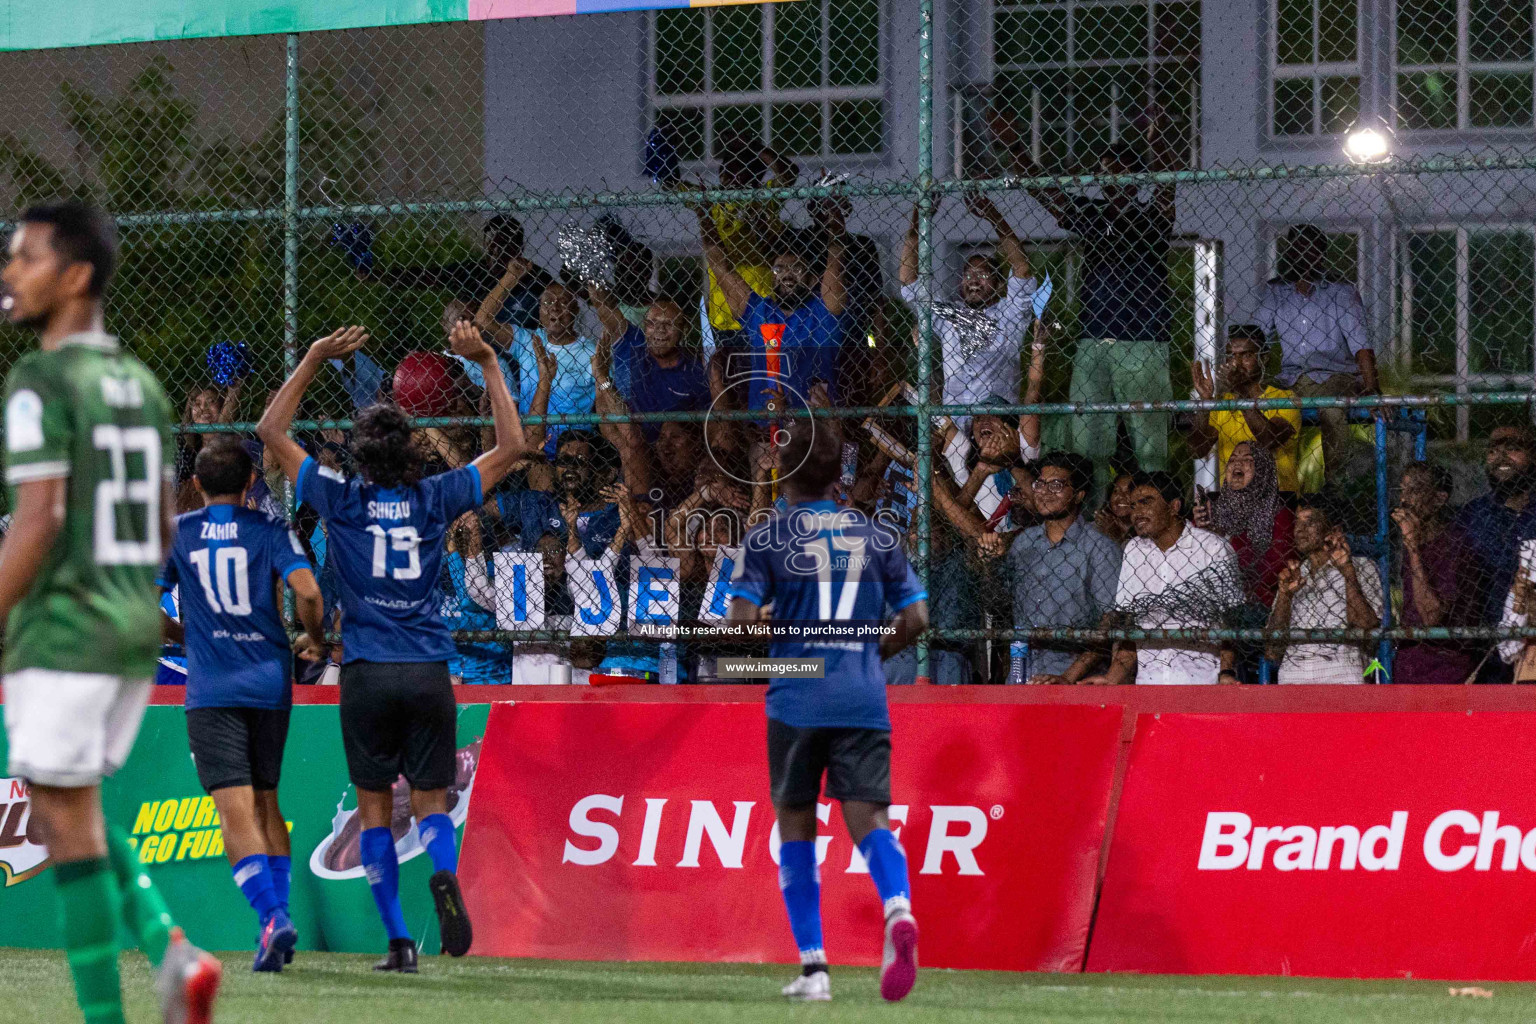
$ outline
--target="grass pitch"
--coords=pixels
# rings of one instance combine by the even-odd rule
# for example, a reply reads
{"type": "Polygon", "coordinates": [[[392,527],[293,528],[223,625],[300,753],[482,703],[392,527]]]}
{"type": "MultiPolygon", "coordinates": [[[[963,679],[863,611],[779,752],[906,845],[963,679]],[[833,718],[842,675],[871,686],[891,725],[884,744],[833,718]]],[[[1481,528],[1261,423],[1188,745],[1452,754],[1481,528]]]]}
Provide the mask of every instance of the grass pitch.
{"type": "MultiPolygon", "coordinates": [[[[378,976],[368,969],[373,958],[304,952],[281,976],[251,974],[248,956],[225,955],[226,977],[217,1017],[220,1024],[484,1024],[504,1021],[726,1024],[814,1021],[820,1024],[855,1024],[896,1019],[951,1024],[1006,1021],[1046,1024],[1105,1024],[1143,1021],[1298,1024],[1344,1022],[1510,1022],[1536,1019],[1536,987],[1488,983],[1494,998],[1451,997],[1444,982],[1350,982],[1267,978],[1032,975],[924,970],[912,995],[896,1007],[881,1003],[872,969],[835,969],[833,1003],[788,1006],[777,994],[794,969],[782,966],[675,964],[617,964],[519,960],[425,958],[417,977],[378,976]]],[[[10,1024],[79,1024],[62,953],[0,948],[0,1020],[10,1024]]],[[[122,958],[130,1024],[158,1022],[146,960],[134,953],[122,958]]]]}

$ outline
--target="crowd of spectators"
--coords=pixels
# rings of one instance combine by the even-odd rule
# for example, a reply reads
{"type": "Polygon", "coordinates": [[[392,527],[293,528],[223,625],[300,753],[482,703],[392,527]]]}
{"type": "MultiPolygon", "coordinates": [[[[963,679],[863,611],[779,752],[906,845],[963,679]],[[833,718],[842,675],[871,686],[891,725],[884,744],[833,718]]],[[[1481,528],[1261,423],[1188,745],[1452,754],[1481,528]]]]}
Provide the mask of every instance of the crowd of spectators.
{"type": "MultiPolygon", "coordinates": [[[[1455,509],[1451,473],[1435,461],[1414,461],[1394,474],[1391,530],[1380,536],[1350,513],[1352,427],[1343,409],[1239,408],[1172,416],[1165,410],[1070,415],[1047,447],[1041,417],[998,408],[1039,402],[1049,362],[1070,352],[1070,401],[1127,403],[1169,400],[1173,300],[1167,258],[1177,214],[1177,188],[1171,183],[1144,190],[1113,184],[1088,197],[1052,187],[1029,193],[1076,247],[1075,337],[1063,337],[1025,245],[993,200],[968,194],[963,209],[988,228],[993,248],[967,256],[947,294],[919,275],[917,213],[897,255],[897,289],[887,290],[878,244],[849,230],[846,200],[812,200],[797,227],[777,202],[716,203],[695,208],[703,275],[698,302],[658,293],[655,256],[611,217],[601,222],[614,272],[601,282],[543,268],[526,254],[523,225],[505,214],[485,223],[483,258],[438,266],[387,266],[353,252],[352,265],[361,282],[442,301],[443,329],[469,318],[500,353],[500,367],[523,415],[639,414],[639,421],[527,425],[528,458],[451,533],[442,575],[442,616],[458,631],[487,634],[508,623],[511,580],[497,578],[498,552],[537,553],[539,627],[570,638],[505,641],[465,635],[452,671],[464,682],[545,682],[609,677],[713,679],[713,657],[739,650],[721,642],[664,644],[625,631],[579,635],[595,578],[580,566],[604,564],[600,598],[630,621],[632,559],[676,559],[677,620],[718,620],[723,580],[746,528],[783,507],[773,423],[789,409],[915,403],[916,317],[930,308],[934,330],[933,401],[970,407],[966,415],[934,418],[928,575],[933,628],[1033,631],[1022,657],[1007,641],[934,639],[928,676],[937,683],[1312,683],[1501,681],[1520,671],[1525,646],[1455,638],[1402,641],[1291,639],[1286,630],[1523,625],[1535,608],[1520,539],[1536,537],[1536,443],[1528,427],[1498,427],[1487,440],[1487,493],[1455,509]],[[1193,459],[1210,459],[1218,488],[1191,487],[1168,472],[1178,445],[1193,459]],[[1301,441],[1314,422],[1322,440],[1322,479],[1307,480],[1301,441]],[[1104,643],[1069,631],[1187,631],[1104,643]],[[1269,628],[1265,641],[1223,633],[1269,628]]],[[[1372,396],[1380,386],[1360,298],[1353,286],[1326,278],[1324,234],[1304,223],[1280,239],[1279,275],[1228,329],[1216,361],[1191,361],[1190,396],[1209,401],[1372,396]]],[[[845,441],[844,503],[887,519],[916,551],[921,494],[911,416],[837,419],[845,441]]],[[[365,351],[334,367],[354,411],[386,399],[415,416],[462,417],[483,413],[481,370],[429,344],[386,368],[365,351]]],[[[795,184],[799,171],[780,155],[743,139],[726,141],[719,182],[728,189],[795,184]]],[[[437,469],[466,465],[489,439],[474,426],[420,428],[422,450],[437,469]]],[[[187,395],[188,423],[231,424],[242,400],[240,381],[187,395]]],[[[1164,157],[1155,118],[1146,131],[1150,161],[1132,144],[1112,145],[1101,166],[1108,174],[1160,167],[1164,157]]],[[[326,583],[324,529],[301,505],[294,513],[334,615],[334,587],[326,583]]],[[[305,432],[312,455],[344,473],[351,467],[345,431],[305,432]]],[[[281,474],[268,466],[251,503],[288,515],[281,474]]],[[[991,129],[1019,173],[1032,166],[1015,128],[999,119],[991,129]]],[[[195,501],[189,470],[202,434],[186,433],[178,466],[183,507],[195,501]]],[[[918,677],[910,650],[886,665],[893,684],[918,677]]]]}

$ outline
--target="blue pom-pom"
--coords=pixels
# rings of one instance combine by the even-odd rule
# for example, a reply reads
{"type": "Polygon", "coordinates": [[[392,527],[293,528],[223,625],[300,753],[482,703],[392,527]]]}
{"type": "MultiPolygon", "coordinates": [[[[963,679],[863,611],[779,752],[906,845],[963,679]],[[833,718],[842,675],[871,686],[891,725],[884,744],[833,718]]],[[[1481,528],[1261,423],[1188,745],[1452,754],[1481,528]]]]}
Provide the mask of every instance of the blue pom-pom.
{"type": "Polygon", "coordinates": [[[222,387],[226,387],[250,375],[250,370],[248,346],[244,341],[221,340],[210,346],[207,352],[207,363],[210,374],[215,384],[222,387]]]}
{"type": "Polygon", "coordinates": [[[329,240],[330,246],[342,249],[348,264],[357,270],[370,271],[376,260],[371,250],[373,238],[371,230],[367,225],[359,222],[352,222],[347,224],[333,223],[329,240]]]}

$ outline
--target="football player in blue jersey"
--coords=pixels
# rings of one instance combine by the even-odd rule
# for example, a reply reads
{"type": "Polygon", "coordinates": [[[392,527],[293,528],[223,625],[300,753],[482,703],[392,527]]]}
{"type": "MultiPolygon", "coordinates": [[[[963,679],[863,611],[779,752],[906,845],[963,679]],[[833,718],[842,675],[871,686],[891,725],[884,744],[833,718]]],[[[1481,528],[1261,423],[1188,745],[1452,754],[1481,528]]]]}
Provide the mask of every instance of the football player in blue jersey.
{"type": "Polygon", "coordinates": [[[457,879],[457,839],[447,808],[447,790],[455,780],[456,708],[448,665],[457,649],[440,616],[439,575],[448,529],[459,517],[479,506],[525,451],[521,422],[492,349],[469,321],[460,321],[450,334],[453,352],[483,367],[496,444],[465,467],[425,477],[410,418],[397,406],[386,402],[363,409],[356,418],[350,449],[360,474],[350,479],[316,462],[287,433],[301,398],[326,360],[344,358],[361,348],[368,336],[362,327],[343,328],[316,342],[266,408],[257,432],[296,488],[297,501],[314,509],[326,523],[329,556],[336,565],[342,625],[340,716],[349,773],[358,796],[361,859],[389,939],[389,952],[375,969],[415,973],[418,950],[406,928],[398,897],[398,865],[392,828],[393,783],[402,774],[410,787],[411,810],[434,870],[430,883],[445,952],[458,957],[470,949],[472,930],[457,879]]]}
{"type": "Polygon", "coordinates": [[[885,911],[881,996],[890,1001],[902,1000],[916,981],[917,924],[912,914],[906,855],[889,827],[891,740],[882,661],[908,645],[928,626],[927,596],[904,556],[898,531],[832,501],[841,471],[841,438],[834,424],[800,418],[790,429],[779,458],[787,512],[748,531],[730,586],[730,623],[759,622],[770,604],[774,623],[796,627],[798,639],[773,639],[768,652],[773,659],[822,659],[823,670],[817,678],[771,677],[767,698],[767,740],[772,796],[781,833],[780,884],[802,963],[802,974],[782,990],[792,1000],[826,1001],[832,995],[822,935],[817,857],[817,805],[825,775],[827,796],[840,802],[850,835],[866,861],[885,911]],[[858,639],[848,631],[862,628],[879,639],[858,639]],[[875,634],[889,612],[895,616],[886,632],[875,634]]]}
{"type": "Polygon", "coordinates": [[[253,970],[276,972],[290,959],[298,936],[287,912],[291,858],[288,831],[276,796],[291,710],[293,656],[279,610],[279,580],[294,589],[297,614],[306,631],[298,643],[301,657],[320,658],[325,650],[321,591],[299,541],[286,522],[243,505],[256,474],[250,455],[237,439],[220,439],[205,445],[195,458],[194,481],[206,507],[176,518],[172,547],[158,581],[164,591],[176,587],[188,671],[185,702],[189,743],[200,783],[214,800],[235,881],[258,915],[260,930],[253,970]]]}

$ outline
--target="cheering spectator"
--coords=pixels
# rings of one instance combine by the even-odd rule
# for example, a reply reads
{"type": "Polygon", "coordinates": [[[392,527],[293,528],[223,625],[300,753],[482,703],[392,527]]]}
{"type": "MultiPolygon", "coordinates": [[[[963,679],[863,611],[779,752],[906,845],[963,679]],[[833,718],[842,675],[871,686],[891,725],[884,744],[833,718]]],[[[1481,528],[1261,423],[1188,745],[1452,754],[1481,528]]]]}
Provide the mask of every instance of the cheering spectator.
{"type": "MultiPolygon", "coordinates": [[[[1134,537],[1125,544],[1115,600],[1117,609],[1129,615],[1136,629],[1207,629],[1221,626],[1224,615],[1244,601],[1235,553],[1224,538],[1183,521],[1183,499],[1174,478],[1164,472],[1142,472],[1133,476],[1131,498],[1134,537]]],[[[1195,640],[1144,640],[1119,645],[1105,674],[1082,679],[1083,683],[1192,684],[1238,683],[1232,646],[1195,640]]]]}
{"type": "MultiPolygon", "coordinates": [[[[1491,432],[1485,457],[1485,473],[1491,491],[1465,504],[1453,522],[1464,539],[1477,584],[1472,595],[1468,621],[1474,625],[1494,625],[1499,621],[1502,608],[1515,580],[1520,539],[1536,536],[1536,506],[1531,499],[1536,480],[1536,438],[1528,427],[1501,426],[1491,432]]],[[[1509,682],[1508,668],[1489,659],[1479,675],[1479,682],[1509,682]]]]}
{"type": "MultiPolygon", "coordinates": [[[[716,203],[700,213],[712,223],[721,251],[720,267],[730,270],[760,296],[773,293],[776,273],[770,262],[784,232],[780,201],[757,201],[741,203],[716,203]]],[[[756,140],[743,134],[725,134],[719,139],[721,188],[730,190],[793,186],[799,178],[795,165],[756,140]]],[[[742,329],[740,310],[730,297],[715,263],[709,265],[707,308],[709,322],[716,334],[742,329]]]]}
{"type": "MultiPolygon", "coordinates": [[[[1304,224],[1291,228],[1280,246],[1279,277],[1268,285],[1255,318],[1263,331],[1276,333],[1282,349],[1280,385],[1303,397],[1345,397],[1379,394],[1375,355],[1366,334],[1364,309],[1357,289],[1351,284],[1326,280],[1327,238],[1316,225],[1304,224]]],[[[1325,472],[1336,474],[1343,471],[1349,437],[1346,409],[1320,409],[1325,472]]]]}
{"type": "Polygon", "coordinates": [[[1122,470],[1114,477],[1105,503],[1095,514],[1093,525],[1117,544],[1122,545],[1134,534],[1130,496],[1133,484],[1134,474],[1122,470]]]}
{"type": "MultiPolygon", "coordinates": [[[[876,405],[889,386],[890,371],[885,349],[876,342],[884,339],[889,328],[885,310],[885,281],[880,247],[871,236],[844,231],[842,264],[845,292],[841,347],[838,362],[836,390],[844,404],[856,406],[876,405]]],[[[852,211],[849,199],[838,197],[808,201],[807,207],[818,238],[825,238],[834,219],[844,224],[852,211]]]]}
{"type": "MultiPolygon", "coordinates": [[[[1295,530],[1295,547],[1301,561],[1291,561],[1280,574],[1275,602],[1267,624],[1270,630],[1343,628],[1370,629],[1379,626],[1382,595],[1380,575],[1371,559],[1353,556],[1343,532],[1322,505],[1303,503],[1298,509],[1295,530]]],[[[1270,661],[1279,660],[1278,682],[1282,684],[1309,683],[1354,684],[1364,683],[1364,663],[1360,644],[1271,641],[1267,649],[1270,661]]]]}
{"type": "MultiPolygon", "coordinates": [[[[1081,256],[1080,278],[1081,326],[1070,387],[1072,402],[1124,402],[1167,401],[1173,396],[1168,371],[1170,318],[1173,309],[1167,262],[1176,214],[1175,184],[1154,185],[1150,201],[1140,202],[1136,185],[1103,185],[1100,198],[1074,197],[1054,186],[1029,190],[1061,228],[1075,237],[1081,256]]],[[[1163,470],[1167,461],[1168,422],[1166,413],[1141,413],[1124,417],[1138,464],[1145,470],[1163,470]]],[[[1072,448],[1094,459],[1107,483],[1110,455],[1116,450],[1116,417],[1112,414],[1079,415],[1072,419],[1072,448]]],[[[994,109],[991,125],[998,142],[1011,153],[1015,170],[1028,175],[1034,168],[1027,144],[1009,117],[994,109]]],[[[1099,161],[1100,171],[1114,176],[1143,170],[1142,154],[1135,144],[1122,140],[1109,146],[1099,161]]],[[[1163,129],[1162,113],[1152,111],[1145,131],[1154,170],[1170,169],[1178,163],[1163,129]]]]}
{"type": "MultiPolygon", "coordinates": [[[[1280,491],[1298,491],[1298,439],[1302,411],[1291,409],[1201,411],[1194,414],[1189,442],[1192,453],[1199,459],[1217,451],[1217,478],[1225,478],[1227,461],[1238,444],[1250,441],[1274,454],[1280,491]]],[[[1220,389],[1222,399],[1293,399],[1296,392],[1264,384],[1264,365],[1267,343],[1263,330],[1250,324],[1229,328],[1225,362],[1215,374],[1199,360],[1192,367],[1195,391],[1202,400],[1212,400],[1220,389]]]]}
{"type": "Polygon", "coordinates": [[[1244,441],[1234,447],[1226,463],[1224,487],[1206,502],[1196,505],[1195,523],[1225,537],[1234,549],[1251,596],[1267,608],[1273,604],[1280,573],[1292,558],[1295,515],[1282,499],[1277,484],[1276,460],[1269,450],[1253,442],[1244,441]]]}
{"type": "MultiPolygon", "coordinates": [[[[977,253],[966,260],[957,289],[962,304],[989,317],[996,325],[990,337],[973,351],[968,351],[961,331],[952,321],[936,316],[932,322],[941,346],[943,375],[943,400],[945,404],[970,404],[994,397],[1011,404],[1019,395],[1019,352],[1032,316],[1032,299],[1037,286],[1028,259],[1016,234],[991,199],[977,192],[966,196],[966,209],[994,226],[999,248],[1009,264],[1010,275],[1005,282],[991,256],[977,253]]],[[[917,214],[915,210],[902,253],[899,275],[902,299],[915,308],[933,301],[927,283],[918,280],[918,245],[917,214]]]]}
{"type": "MultiPolygon", "coordinates": [[[[209,386],[197,387],[188,394],[184,408],[183,423],[187,425],[233,424],[239,407],[239,395],[244,382],[240,377],[224,388],[209,386]]],[[[177,512],[184,512],[202,508],[203,500],[193,480],[193,465],[207,435],[201,433],[183,432],[177,436],[175,469],[177,489],[177,512]]]]}
{"type": "Polygon", "coordinates": [[[845,297],[842,267],[844,230],[841,212],[835,209],[827,217],[826,259],[818,294],[817,281],[805,254],[795,247],[779,245],[772,261],[773,284],[770,295],[757,292],[731,263],[714,220],[701,212],[699,218],[704,251],[715,280],[726,297],[732,316],[740,321],[751,358],[751,373],[748,408],[778,411],[778,403],[790,398],[785,389],[799,396],[799,404],[808,404],[814,387],[819,384],[831,389],[835,386],[845,297]]]}
{"type": "MultiPolygon", "coordinates": [[[[1122,559],[1120,547],[1085,521],[1081,511],[1092,487],[1093,467],[1089,460],[1074,453],[1049,453],[1039,461],[1032,488],[1041,524],[1024,529],[1013,541],[1008,556],[1013,592],[1013,620],[1016,630],[1061,627],[1093,628],[1114,603],[1122,559]]],[[[1090,672],[1100,654],[1073,643],[1044,642],[1030,645],[1031,683],[1076,683],[1090,672]]]]}
{"type": "Polygon", "coordinates": [[[990,531],[1011,531],[1009,524],[1017,511],[1032,519],[1035,496],[1030,488],[1035,477],[1026,461],[1020,435],[1009,421],[997,415],[982,413],[972,417],[969,426],[969,447],[965,454],[963,475],[956,473],[963,482],[957,498],[962,505],[975,507],[990,531]]]}
{"type": "MultiPolygon", "coordinates": [[[[656,299],[646,310],[642,328],[629,325],[613,295],[599,288],[588,288],[603,325],[606,342],[612,345],[611,379],[632,413],[651,413],[707,410],[711,403],[711,389],[704,363],[694,352],[684,349],[682,342],[687,321],[679,304],[669,299],[656,299]]],[[[655,443],[665,425],[657,421],[639,425],[647,441],[655,443]]]]}
{"type": "Polygon", "coordinates": [[[530,330],[540,326],[539,307],[544,288],[554,280],[547,272],[523,258],[524,228],[516,218],[504,214],[491,217],[483,228],[484,252],[482,259],[435,265],[395,267],[374,267],[371,260],[353,260],[359,280],[376,282],[392,289],[448,290],[457,299],[499,324],[530,330]],[[504,281],[515,271],[506,290],[495,302],[486,302],[500,280],[504,281]]]}
{"type": "MultiPolygon", "coordinates": [[[[1476,570],[1465,555],[1465,540],[1457,529],[1448,524],[1447,506],[1453,489],[1449,472],[1440,466],[1423,462],[1411,464],[1403,473],[1399,507],[1391,513],[1400,537],[1400,563],[1402,567],[1402,625],[1410,627],[1450,627],[1466,625],[1468,609],[1476,590],[1471,573],[1476,570]]],[[[1478,665],[1472,647],[1461,641],[1402,641],[1397,647],[1392,682],[1460,685],[1468,680],[1478,665]]]]}
{"type": "MultiPolygon", "coordinates": [[[[552,414],[587,413],[593,409],[596,384],[589,369],[599,343],[575,332],[579,301],[571,289],[557,281],[544,288],[539,306],[539,328],[508,327],[494,320],[485,310],[496,307],[500,298],[508,292],[510,275],[497,284],[475,318],[475,324],[503,349],[497,359],[522,414],[528,414],[538,385],[538,345],[554,357],[556,373],[551,384],[547,411],[552,414]]],[[[462,361],[468,378],[480,388],[485,384],[478,366],[462,361]]],[[[547,435],[558,435],[565,427],[557,426],[544,427],[547,435]]]]}

